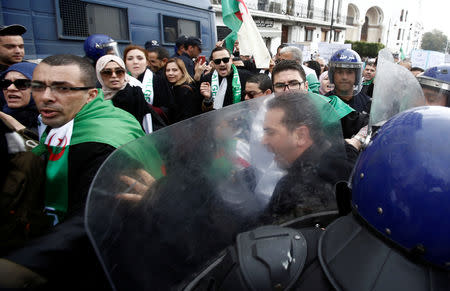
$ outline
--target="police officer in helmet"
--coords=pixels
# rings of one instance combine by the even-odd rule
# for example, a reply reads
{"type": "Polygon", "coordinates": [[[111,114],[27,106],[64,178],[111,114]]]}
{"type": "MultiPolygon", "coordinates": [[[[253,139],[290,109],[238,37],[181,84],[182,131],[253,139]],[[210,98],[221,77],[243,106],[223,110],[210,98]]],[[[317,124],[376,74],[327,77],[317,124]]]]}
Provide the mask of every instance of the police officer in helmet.
{"type": "Polygon", "coordinates": [[[358,112],[364,112],[369,113],[370,111],[371,100],[369,96],[361,92],[362,86],[362,79],[363,63],[358,53],[350,49],[341,49],[333,54],[329,62],[329,81],[335,85],[334,90],[326,94],[326,96],[336,95],[354,109],[358,112]]]}
{"type": "Polygon", "coordinates": [[[92,34],[85,40],[84,45],[84,50],[87,58],[93,63],[94,67],[98,59],[103,56],[107,54],[112,54],[121,57],[118,47],[118,45],[116,41],[110,37],[106,35],[102,34],[92,34]]]}
{"type": "Polygon", "coordinates": [[[423,89],[424,94],[426,98],[427,105],[437,105],[450,107],[450,65],[446,64],[447,65],[441,65],[429,68],[422,74],[417,77],[417,78],[423,89]]]}

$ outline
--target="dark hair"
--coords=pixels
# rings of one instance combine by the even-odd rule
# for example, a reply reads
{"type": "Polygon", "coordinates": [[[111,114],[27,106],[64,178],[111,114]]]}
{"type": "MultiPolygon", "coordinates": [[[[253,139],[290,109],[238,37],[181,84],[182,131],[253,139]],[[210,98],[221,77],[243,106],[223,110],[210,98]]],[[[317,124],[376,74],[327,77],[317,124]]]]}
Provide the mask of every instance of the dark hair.
{"type": "Polygon", "coordinates": [[[43,59],[41,63],[44,63],[51,66],[60,66],[77,65],[80,69],[80,79],[83,83],[84,86],[89,87],[95,87],[97,78],[96,77],[96,73],[94,68],[88,59],[74,55],[66,54],[60,54],[58,55],[53,55],[43,59]]]}
{"type": "Polygon", "coordinates": [[[424,72],[424,69],[423,69],[419,67],[412,67],[410,71],[417,71],[424,72]]]}
{"type": "Polygon", "coordinates": [[[277,48],[277,54],[279,50],[283,48],[289,46],[287,44],[284,43],[280,44],[277,48]]]}
{"type": "Polygon", "coordinates": [[[123,54],[123,58],[124,62],[126,61],[126,57],[129,52],[136,49],[144,53],[145,57],[145,58],[148,62],[148,51],[143,48],[143,47],[136,45],[128,45],[125,49],[123,54]]]}
{"type": "Polygon", "coordinates": [[[273,92],[272,81],[269,76],[265,74],[260,73],[251,76],[247,79],[246,83],[254,83],[258,84],[259,89],[264,92],[268,89],[272,90],[273,92]]]}
{"type": "Polygon", "coordinates": [[[213,53],[221,51],[227,51],[230,57],[231,57],[231,55],[229,51],[224,47],[216,47],[211,51],[210,60],[213,60],[213,53]]]}
{"type": "Polygon", "coordinates": [[[318,79],[321,74],[321,70],[320,63],[314,60],[311,60],[306,62],[309,68],[313,69],[316,73],[318,79]]]}
{"type": "Polygon", "coordinates": [[[314,142],[319,142],[322,135],[322,126],[321,117],[315,105],[306,92],[298,91],[294,91],[290,92],[285,92],[276,96],[276,97],[269,101],[268,106],[268,110],[273,109],[280,109],[285,113],[281,121],[284,126],[291,132],[302,125],[306,125],[309,129],[309,134],[314,142]]]}
{"type": "Polygon", "coordinates": [[[300,64],[293,60],[284,60],[279,62],[279,63],[275,65],[272,71],[272,83],[274,80],[274,76],[279,73],[285,71],[290,70],[294,70],[299,72],[301,77],[305,82],[306,80],[306,75],[304,70],[300,64]]]}
{"type": "Polygon", "coordinates": [[[163,60],[164,58],[169,59],[170,57],[169,52],[164,47],[158,46],[154,46],[149,49],[148,52],[155,52],[157,55],[158,60],[163,60]]]}

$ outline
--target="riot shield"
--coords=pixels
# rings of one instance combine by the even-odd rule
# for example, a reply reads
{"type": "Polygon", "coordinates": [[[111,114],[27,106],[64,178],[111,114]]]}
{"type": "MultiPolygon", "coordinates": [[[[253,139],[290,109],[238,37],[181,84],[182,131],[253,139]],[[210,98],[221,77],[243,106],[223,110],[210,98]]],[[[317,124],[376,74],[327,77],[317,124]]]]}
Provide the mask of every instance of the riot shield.
{"type": "Polygon", "coordinates": [[[425,105],[425,99],[420,85],[412,73],[405,68],[393,62],[393,58],[388,49],[381,49],[378,55],[377,73],[376,74],[369,124],[369,135],[373,133],[375,129],[380,127],[389,119],[398,113],[410,108],[425,105]]]}
{"type": "Polygon", "coordinates": [[[186,282],[228,246],[232,244],[237,234],[263,224],[282,222],[284,218],[290,218],[336,208],[333,185],[343,173],[339,167],[346,162],[340,122],[334,110],[327,102],[305,93],[298,93],[284,98],[271,96],[258,98],[206,113],[162,129],[128,144],[115,151],[102,165],[91,186],[86,208],[86,230],[114,290],[166,290],[182,288],[186,282]],[[265,173],[267,163],[282,173],[281,178],[265,179],[265,185],[274,189],[268,203],[262,203],[256,188],[265,173]],[[284,170],[280,169],[286,153],[298,144],[303,145],[304,151],[284,170]],[[288,102],[286,108],[294,109],[279,122],[283,124],[268,122],[269,113],[285,107],[277,103],[288,102]],[[280,141],[275,127],[290,123],[284,127],[289,133],[280,141]],[[292,127],[291,118],[303,117],[292,127]],[[293,142],[286,146],[287,139],[293,142]]]}

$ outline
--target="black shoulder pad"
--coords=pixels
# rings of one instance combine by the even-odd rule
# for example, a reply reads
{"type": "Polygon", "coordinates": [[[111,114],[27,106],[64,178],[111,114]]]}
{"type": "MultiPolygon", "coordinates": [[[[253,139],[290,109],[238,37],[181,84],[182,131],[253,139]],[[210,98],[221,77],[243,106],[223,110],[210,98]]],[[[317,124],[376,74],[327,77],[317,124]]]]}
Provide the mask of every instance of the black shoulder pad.
{"type": "Polygon", "coordinates": [[[237,236],[237,249],[239,262],[242,275],[250,290],[271,290],[275,289],[282,290],[289,288],[293,285],[300,275],[304,266],[307,254],[307,244],[303,235],[297,230],[284,227],[270,225],[272,226],[263,226],[248,232],[242,233],[237,236]]]}

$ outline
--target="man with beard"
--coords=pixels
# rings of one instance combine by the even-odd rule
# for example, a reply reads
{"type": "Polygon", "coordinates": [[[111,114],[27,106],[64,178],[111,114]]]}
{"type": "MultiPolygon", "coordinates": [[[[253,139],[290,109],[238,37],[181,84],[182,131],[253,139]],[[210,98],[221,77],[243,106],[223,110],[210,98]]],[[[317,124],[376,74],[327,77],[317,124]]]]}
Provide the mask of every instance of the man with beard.
{"type": "Polygon", "coordinates": [[[212,50],[211,59],[215,70],[211,73],[203,77],[200,81],[200,93],[203,98],[203,102],[202,107],[203,111],[222,108],[222,107],[243,101],[245,97],[245,92],[244,90],[247,79],[251,74],[245,71],[239,71],[232,63],[231,55],[227,49],[223,47],[217,47],[212,50]]]}
{"type": "Polygon", "coordinates": [[[306,75],[306,80],[308,83],[308,90],[317,94],[319,94],[319,90],[320,84],[318,80],[318,77],[315,71],[304,65],[303,64],[303,59],[302,52],[299,48],[292,46],[288,46],[280,49],[280,55],[277,61],[286,60],[291,60],[295,61],[300,65],[301,65],[306,75]]]}

